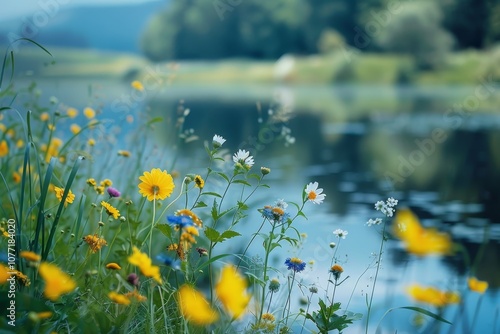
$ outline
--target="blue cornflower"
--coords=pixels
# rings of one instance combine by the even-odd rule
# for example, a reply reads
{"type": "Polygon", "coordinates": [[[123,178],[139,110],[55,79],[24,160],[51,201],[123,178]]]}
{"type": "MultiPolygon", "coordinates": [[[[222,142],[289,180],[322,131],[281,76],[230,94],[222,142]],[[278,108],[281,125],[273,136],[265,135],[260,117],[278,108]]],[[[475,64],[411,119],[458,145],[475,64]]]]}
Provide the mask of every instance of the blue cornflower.
{"type": "Polygon", "coordinates": [[[181,261],[178,259],[174,259],[170,257],[166,256],[162,254],[160,254],[155,257],[164,264],[171,267],[172,269],[176,270],[180,270],[181,268],[181,261]]]}
{"type": "Polygon", "coordinates": [[[295,257],[291,258],[287,258],[285,262],[286,265],[288,270],[292,270],[295,272],[300,272],[304,270],[306,266],[306,263],[300,259],[295,257]]]}
{"type": "Polygon", "coordinates": [[[273,207],[269,206],[265,206],[261,211],[264,218],[268,219],[270,221],[280,223],[288,220],[289,216],[289,214],[285,212],[284,213],[284,209],[278,206],[273,207]]]}
{"type": "Polygon", "coordinates": [[[170,224],[175,225],[182,229],[183,228],[190,226],[193,226],[194,224],[193,220],[188,216],[183,215],[177,216],[170,215],[172,216],[167,216],[167,219],[170,224]]]}

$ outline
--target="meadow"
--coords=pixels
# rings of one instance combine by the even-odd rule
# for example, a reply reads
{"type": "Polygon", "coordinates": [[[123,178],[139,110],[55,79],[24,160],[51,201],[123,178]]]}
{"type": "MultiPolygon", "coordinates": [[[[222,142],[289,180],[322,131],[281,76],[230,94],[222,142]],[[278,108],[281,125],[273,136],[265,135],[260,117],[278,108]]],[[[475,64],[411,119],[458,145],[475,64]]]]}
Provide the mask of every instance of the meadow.
{"type": "MultiPolygon", "coordinates": [[[[185,126],[191,111],[179,104],[175,119],[170,120],[135,109],[132,98],[145,93],[151,78],[140,62],[130,68],[131,60],[109,60],[111,65],[96,66],[82,63],[79,69],[59,63],[48,65],[57,69],[52,75],[69,76],[118,76],[127,81],[129,102],[116,95],[113,116],[109,117],[94,92],[81,92],[86,107],[77,108],[69,101],[42,98],[36,83],[27,87],[16,86],[14,53],[6,52],[0,77],[1,239],[0,291],[3,315],[0,325],[7,333],[274,333],[384,332],[384,318],[391,313],[410,312],[414,315],[413,329],[420,332],[475,331],[482,299],[476,297],[472,315],[467,313],[465,295],[481,296],[488,290],[488,282],[476,278],[480,255],[471,259],[464,247],[447,232],[423,225],[415,213],[398,203],[398,197],[381,195],[372,204],[371,219],[358,222],[377,234],[376,251],[366,269],[374,277],[363,295],[351,293],[348,300],[339,300],[339,290],[359,277],[352,277],[342,254],[356,248],[348,242],[353,233],[335,226],[329,233],[332,240],[323,251],[328,257],[328,267],[314,267],[314,258],[300,256],[302,250],[311,247],[300,223],[321,224],[309,218],[333,197],[314,179],[296,188],[282,191],[283,197],[272,198],[269,179],[276,173],[272,160],[261,166],[257,153],[230,142],[219,132],[201,137],[185,126]],[[373,307],[377,300],[377,282],[388,240],[398,240],[409,257],[415,258],[459,256],[466,265],[466,278],[452,287],[416,284],[409,286],[406,292],[414,302],[385,310],[382,316],[373,317],[373,307]],[[309,270],[325,278],[318,281],[303,280],[301,276],[309,270]],[[184,149],[186,144],[197,145],[203,154],[194,156],[184,149]],[[365,306],[363,312],[353,311],[348,307],[356,299],[365,306]],[[126,129],[127,140],[117,135],[119,128],[126,129]],[[169,148],[159,141],[166,132],[169,148]],[[12,107],[17,99],[23,99],[22,107],[12,107]]],[[[271,64],[243,65],[238,61],[215,68],[201,64],[192,79],[182,65],[172,78],[156,78],[165,82],[181,77],[188,82],[217,78],[230,83],[232,73],[252,73],[248,80],[271,82],[271,64]]],[[[271,129],[276,135],[275,141],[287,145],[296,144],[284,125],[288,116],[286,108],[277,104],[259,123],[262,128],[271,129]]],[[[317,65],[314,59],[298,66],[297,76],[307,83],[317,65]]],[[[57,52],[39,47],[35,51],[57,57],[57,52]]],[[[498,323],[498,308],[491,316],[494,331],[498,323]]],[[[44,77],[42,68],[32,70],[44,77]]]]}

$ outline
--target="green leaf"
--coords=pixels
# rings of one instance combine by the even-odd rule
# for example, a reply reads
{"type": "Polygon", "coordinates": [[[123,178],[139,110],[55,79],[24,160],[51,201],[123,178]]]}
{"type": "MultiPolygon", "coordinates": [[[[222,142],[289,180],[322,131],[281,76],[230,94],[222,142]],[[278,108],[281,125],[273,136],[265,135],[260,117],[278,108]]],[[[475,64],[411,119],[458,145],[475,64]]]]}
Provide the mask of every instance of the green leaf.
{"type": "Polygon", "coordinates": [[[157,229],[164,235],[169,239],[171,240],[172,238],[172,227],[168,224],[158,224],[157,226],[156,224],[156,229],[157,229]]]}
{"type": "Polygon", "coordinates": [[[207,207],[207,204],[202,201],[198,201],[194,207],[192,208],[196,208],[207,207]]]}
{"type": "Polygon", "coordinates": [[[221,172],[217,172],[218,175],[225,179],[228,183],[230,182],[228,177],[223,173],[221,172]]]}
{"type": "Polygon", "coordinates": [[[249,208],[249,206],[244,203],[240,201],[237,202],[238,208],[238,209],[243,210],[248,210],[249,208]]]}
{"type": "Polygon", "coordinates": [[[252,185],[248,182],[244,180],[234,180],[233,183],[236,183],[243,184],[247,186],[251,186],[252,185]]]}
{"type": "Polygon", "coordinates": [[[208,195],[217,197],[221,198],[222,196],[217,193],[213,192],[204,192],[199,196],[204,195],[208,195]]]}
{"type": "Polygon", "coordinates": [[[382,321],[385,317],[387,315],[391,312],[400,309],[406,309],[421,313],[435,319],[436,320],[452,325],[452,323],[438,315],[427,310],[419,307],[409,306],[404,306],[402,307],[398,307],[392,308],[387,310],[382,317],[379,322],[375,333],[379,333],[380,331],[380,326],[382,321]]]}
{"type": "Polygon", "coordinates": [[[218,241],[221,242],[225,240],[230,239],[234,237],[241,236],[241,234],[235,231],[231,230],[225,230],[220,236],[218,241]]]}
{"type": "Polygon", "coordinates": [[[153,118],[146,123],[147,126],[148,124],[148,126],[152,124],[162,122],[163,120],[163,118],[161,117],[155,117],[153,118]]]}
{"type": "Polygon", "coordinates": [[[213,204],[211,210],[211,215],[213,220],[216,221],[217,221],[218,215],[218,209],[216,200],[214,198],[213,204]]]}
{"type": "Polygon", "coordinates": [[[205,234],[208,239],[212,242],[217,242],[220,236],[220,233],[216,230],[210,227],[206,227],[204,231],[205,234]]]}

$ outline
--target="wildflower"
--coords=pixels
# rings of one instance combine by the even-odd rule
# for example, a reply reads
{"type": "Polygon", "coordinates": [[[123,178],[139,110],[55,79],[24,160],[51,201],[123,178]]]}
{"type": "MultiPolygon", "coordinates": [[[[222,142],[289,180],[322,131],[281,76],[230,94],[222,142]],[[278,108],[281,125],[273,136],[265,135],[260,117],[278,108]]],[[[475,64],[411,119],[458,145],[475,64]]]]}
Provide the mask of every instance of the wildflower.
{"type": "Polygon", "coordinates": [[[95,140],[91,138],[87,141],[87,144],[92,147],[95,146],[95,140]]]}
{"type": "Polygon", "coordinates": [[[57,301],[61,295],[71,292],[76,288],[76,282],[67,274],[55,265],[50,263],[42,262],[39,267],[39,273],[42,278],[45,282],[44,296],[52,301],[57,301]]]}
{"type": "Polygon", "coordinates": [[[217,135],[214,135],[212,144],[214,148],[218,148],[223,145],[226,140],[221,136],[217,135]]]}
{"type": "Polygon", "coordinates": [[[318,188],[318,182],[313,182],[315,183],[310,183],[306,186],[305,191],[308,200],[314,203],[315,204],[321,204],[324,200],[326,196],[325,194],[322,194],[323,190],[322,188],[318,188]]]}
{"type": "Polygon", "coordinates": [[[9,148],[6,140],[2,140],[0,143],[0,158],[3,157],[5,157],[9,152],[9,148]]]}
{"type": "Polygon", "coordinates": [[[402,240],[407,251],[418,256],[423,256],[432,254],[447,255],[452,252],[452,242],[450,236],[445,233],[439,232],[435,229],[422,227],[417,216],[410,209],[402,209],[397,212],[395,219],[395,222],[393,226],[393,232],[396,237],[402,240]],[[404,227],[400,229],[398,226],[404,227]]]}
{"type": "Polygon", "coordinates": [[[315,286],[311,286],[309,289],[310,292],[314,294],[318,292],[318,288],[315,286]]]}
{"type": "Polygon", "coordinates": [[[274,223],[280,223],[288,220],[289,216],[289,214],[285,212],[283,208],[279,206],[272,207],[267,205],[261,211],[263,217],[274,223]]]}
{"type": "Polygon", "coordinates": [[[203,189],[204,187],[205,182],[201,176],[200,175],[196,175],[194,180],[196,187],[201,188],[199,189],[203,189]]]}
{"type": "Polygon", "coordinates": [[[344,271],[341,265],[336,264],[334,265],[333,265],[329,271],[329,272],[333,274],[335,280],[337,281],[340,277],[341,273],[344,271]]]}
{"type": "Polygon", "coordinates": [[[93,190],[95,190],[97,194],[102,195],[104,192],[105,187],[103,186],[97,186],[93,188],[95,189],[93,190]]]}
{"type": "Polygon", "coordinates": [[[100,203],[103,208],[105,208],[107,214],[115,219],[117,219],[119,216],[120,215],[119,210],[118,210],[108,203],[104,201],[100,201],[102,202],[100,203]]]}
{"type": "Polygon", "coordinates": [[[127,282],[136,287],[138,287],[140,283],[138,274],[132,273],[130,274],[129,274],[127,278],[127,282]]]}
{"type": "Polygon", "coordinates": [[[5,284],[9,278],[11,278],[10,272],[9,268],[2,264],[0,264],[0,285],[5,284]]]}
{"type": "Polygon", "coordinates": [[[267,167],[261,167],[261,173],[262,175],[266,175],[270,173],[271,171],[271,169],[267,167]]]}
{"type": "Polygon", "coordinates": [[[187,250],[189,249],[191,245],[196,243],[194,236],[199,236],[199,233],[196,227],[192,226],[187,226],[184,230],[181,235],[180,240],[182,243],[183,249],[187,250]]]}
{"type": "Polygon", "coordinates": [[[71,118],[75,118],[78,114],[78,110],[74,108],[71,107],[66,110],[66,112],[67,116],[71,118]]]}
{"type": "Polygon", "coordinates": [[[21,180],[21,175],[16,171],[14,171],[12,175],[12,179],[14,183],[19,183],[21,180]]]}
{"type": "Polygon", "coordinates": [[[131,87],[137,90],[142,92],[143,90],[144,92],[144,87],[140,81],[139,81],[136,80],[131,82],[131,87]]]}
{"type": "Polygon", "coordinates": [[[456,292],[446,291],[442,291],[437,289],[433,287],[423,287],[415,284],[411,286],[407,290],[411,297],[417,301],[429,304],[438,307],[443,307],[450,304],[455,304],[460,302],[460,295],[456,292]]]}
{"type": "Polygon", "coordinates": [[[138,185],[139,189],[139,193],[146,197],[149,201],[158,200],[163,200],[171,195],[175,186],[172,176],[165,171],[166,170],[162,171],[158,168],[154,168],[149,172],[144,172],[143,176],[139,177],[142,182],[138,185]]]}
{"type": "Polygon", "coordinates": [[[142,302],[147,301],[147,297],[146,297],[142,295],[135,289],[134,290],[125,294],[125,298],[126,297],[130,299],[132,298],[139,302],[142,302]]]}
{"type": "Polygon", "coordinates": [[[337,229],[332,233],[335,235],[340,239],[340,238],[345,239],[348,234],[348,231],[346,231],[341,229],[337,229]]]}
{"type": "Polygon", "coordinates": [[[382,213],[388,217],[392,217],[395,211],[395,207],[398,203],[398,201],[391,197],[389,198],[388,198],[386,202],[381,201],[377,201],[375,204],[375,208],[377,211],[381,211],[382,213]]]}
{"type": "Polygon", "coordinates": [[[214,309],[212,309],[210,305],[203,295],[199,292],[190,286],[185,283],[179,290],[177,296],[179,306],[181,313],[187,320],[192,322],[198,325],[207,325],[211,324],[217,320],[218,316],[214,309]]]}
{"type": "Polygon", "coordinates": [[[121,268],[121,266],[119,264],[112,262],[105,265],[106,269],[115,270],[120,270],[121,268]]]}
{"type": "Polygon", "coordinates": [[[389,207],[394,207],[398,204],[398,200],[395,200],[395,199],[391,197],[387,199],[386,204],[389,207]]]}
{"type": "Polygon", "coordinates": [[[274,322],[275,320],[275,316],[272,314],[268,313],[264,313],[262,316],[262,320],[270,322],[274,322]]]}
{"type": "Polygon", "coordinates": [[[131,153],[129,151],[125,150],[119,150],[118,153],[119,156],[128,157],[132,156],[131,155],[131,153]]]}
{"type": "Polygon", "coordinates": [[[122,294],[117,293],[113,291],[112,291],[108,293],[108,296],[114,303],[122,305],[128,305],[131,303],[130,299],[126,296],[122,294]]]}
{"type": "Polygon", "coordinates": [[[168,222],[180,229],[186,228],[186,227],[195,225],[194,224],[193,221],[189,216],[183,215],[180,216],[170,215],[171,216],[167,216],[167,218],[168,222]]]}
{"type": "Polygon", "coordinates": [[[33,321],[36,322],[40,321],[41,320],[48,319],[52,317],[53,313],[49,311],[44,311],[46,312],[29,312],[28,314],[28,318],[33,321]]]}
{"type": "Polygon", "coordinates": [[[112,187],[108,187],[107,190],[108,193],[110,197],[120,197],[121,193],[116,189],[112,187]]]}
{"type": "Polygon", "coordinates": [[[235,319],[241,316],[245,310],[251,298],[246,291],[247,287],[247,282],[238,272],[235,267],[231,265],[227,265],[222,270],[220,279],[215,288],[218,297],[224,307],[232,314],[235,319]]]}
{"type": "Polygon", "coordinates": [[[375,225],[380,225],[382,223],[382,219],[381,218],[377,218],[375,219],[369,219],[366,224],[366,225],[370,227],[370,226],[375,225]]]}
{"type": "Polygon", "coordinates": [[[20,257],[24,258],[24,259],[32,262],[36,262],[40,261],[41,257],[41,256],[33,252],[29,251],[21,251],[20,253],[20,257]]]}
{"type": "Polygon", "coordinates": [[[236,167],[241,167],[247,170],[248,170],[253,166],[254,162],[253,158],[248,151],[243,150],[239,149],[237,153],[234,154],[233,159],[234,162],[236,167]]]}
{"type": "Polygon", "coordinates": [[[386,206],[386,204],[382,201],[377,201],[375,204],[375,209],[378,211],[382,211],[386,206]]]}
{"type": "Polygon", "coordinates": [[[100,237],[96,234],[92,235],[88,235],[83,238],[84,242],[86,242],[89,246],[92,253],[95,253],[100,250],[103,246],[107,245],[107,243],[105,239],[100,237]]]}
{"type": "Polygon", "coordinates": [[[138,248],[134,246],[133,249],[133,254],[130,256],[128,258],[129,263],[138,267],[143,275],[150,277],[157,281],[160,284],[162,284],[162,280],[160,276],[160,270],[158,266],[153,266],[151,260],[146,253],[142,253],[138,248]]]}
{"type": "Polygon", "coordinates": [[[334,248],[336,247],[336,243],[332,242],[329,244],[329,247],[333,249],[334,248]]]}
{"type": "Polygon", "coordinates": [[[127,220],[126,217],[122,216],[121,215],[119,219],[121,222],[125,222],[127,220]]]}
{"type": "Polygon", "coordinates": [[[70,127],[70,131],[75,135],[79,133],[81,131],[81,127],[80,126],[76,124],[72,124],[70,127]]]}
{"type": "Polygon", "coordinates": [[[108,187],[112,186],[113,183],[112,182],[110,179],[105,179],[101,181],[100,184],[100,185],[104,187],[108,187]]]}
{"type": "Polygon", "coordinates": [[[192,219],[193,223],[199,227],[201,227],[203,226],[203,222],[202,221],[195,213],[188,209],[179,209],[181,210],[177,210],[175,213],[176,216],[187,216],[192,219]]]}
{"type": "Polygon", "coordinates": [[[306,266],[306,263],[300,259],[295,257],[291,257],[293,258],[287,258],[285,262],[286,265],[288,270],[292,270],[295,272],[300,272],[304,270],[306,266]]]}
{"type": "Polygon", "coordinates": [[[48,113],[47,112],[43,112],[40,116],[40,120],[44,122],[48,120],[49,120],[50,117],[48,113]]]}
{"type": "Polygon", "coordinates": [[[476,278],[474,277],[472,277],[468,279],[468,285],[470,290],[482,294],[488,289],[488,282],[486,281],[480,281],[476,278]]]}
{"type": "MultiPolygon", "coordinates": [[[[61,203],[65,189],[64,188],[60,188],[56,186],[54,186],[54,187],[55,194],[57,198],[61,203]]],[[[69,190],[67,196],[65,200],[64,206],[66,207],[68,203],[72,204],[76,196],[71,192],[73,191],[69,190]]]]}
{"type": "Polygon", "coordinates": [[[278,279],[276,278],[272,278],[269,284],[269,290],[274,293],[278,291],[280,287],[280,283],[278,279]]]}
{"type": "Polygon", "coordinates": [[[95,110],[89,107],[86,107],[83,112],[83,113],[87,119],[92,119],[94,118],[96,114],[95,110]]]}

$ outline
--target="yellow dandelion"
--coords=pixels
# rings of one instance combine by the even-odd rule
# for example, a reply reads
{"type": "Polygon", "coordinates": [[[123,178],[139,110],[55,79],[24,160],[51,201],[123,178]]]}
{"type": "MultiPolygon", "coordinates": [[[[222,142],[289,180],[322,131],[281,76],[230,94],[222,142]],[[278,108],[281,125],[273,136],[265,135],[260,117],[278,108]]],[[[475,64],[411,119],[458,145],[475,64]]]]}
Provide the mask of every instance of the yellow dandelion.
{"type": "Polygon", "coordinates": [[[101,238],[96,234],[92,235],[88,235],[83,238],[84,242],[86,242],[89,246],[92,253],[95,253],[101,249],[102,247],[107,245],[107,241],[103,238],[101,238]]]}
{"type": "Polygon", "coordinates": [[[160,267],[153,265],[151,260],[146,253],[142,253],[138,248],[134,246],[133,249],[133,254],[130,256],[128,258],[129,263],[138,267],[143,275],[150,277],[157,281],[160,284],[162,284],[162,280],[160,274],[160,267]]]}
{"type": "Polygon", "coordinates": [[[194,180],[196,187],[197,187],[201,189],[205,188],[204,187],[205,182],[203,178],[199,175],[196,175],[194,180]]]}
{"type": "Polygon", "coordinates": [[[212,324],[214,322],[218,319],[218,315],[201,293],[185,283],[179,290],[177,296],[179,307],[182,315],[189,321],[201,326],[212,324]]]}
{"type": "Polygon", "coordinates": [[[133,88],[139,91],[144,91],[144,87],[141,82],[140,82],[136,80],[131,83],[132,88],[133,88]]]}
{"type": "Polygon", "coordinates": [[[480,281],[476,278],[474,277],[472,277],[468,279],[468,285],[470,290],[482,294],[487,290],[489,285],[487,281],[480,281]]]}
{"type": "Polygon", "coordinates": [[[55,265],[50,263],[42,262],[39,267],[39,273],[42,278],[45,282],[44,296],[49,299],[53,301],[57,301],[61,295],[71,292],[77,287],[76,283],[67,273],[63,272],[60,268],[55,265]]]}
{"type": "Polygon", "coordinates": [[[104,209],[105,208],[107,214],[117,220],[120,215],[119,210],[118,210],[108,203],[104,201],[101,201],[101,205],[104,209]]]}
{"type": "Polygon", "coordinates": [[[90,178],[86,180],[86,183],[90,186],[96,186],[96,180],[94,178],[90,178]]]}
{"type": "Polygon", "coordinates": [[[96,186],[95,188],[94,186],[94,191],[95,189],[96,193],[100,195],[104,193],[105,187],[103,186],[96,186]]]}
{"type": "Polygon", "coordinates": [[[9,152],[9,148],[6,140],[2,140],[0,143],[0,158],[3,157],[5,157],[9,152]]]}
{"type": "Polygon", "coordinates": [[[92,119],[94,118],[96,114],[95,110],[89,107],[86,107],[83,112],[83,113],[87,119],[92,119]]]}
{"type": "Polygon", "coordinates": [[[44,122],[49,120],[50,117],[48,113],[47,112],[43,112],[40,116],[40,120],[44,122]]]}
{"type": "Polygon", "coordinates": [[[231,265],[227,265],[222,270],[220,279],[215,289],[218,297],[225,309],[231,313],[234,318],[238,318],[244,313],[251,298],[247,291],[247,282],[238,272],[235,267],[231,265]]]}
{"type": "Polygon", "coordinates": [[[104,179],[104,180],[100,182],[100,185],[104,187],[108,187],[112,186],[113,182],[109,179],[104,179]]]}
{"type": "Polygon", "coordinates": [[[131,303],[130,299],[126,296],[122,294],[117,293],[113,291],[112,291],[108,293],[108,296],[114,303],[122,305],[128,305],[131,303]]]}
{"type": "Polygon", "coordinates": [[[75,118],[78,114],[78,110],[75,108],[71,107],[69,108],[68,108],[66,112],[67,116],[71,118],[75,118]]]}
{"type": "Polygon", "coordinates": [[[70,127],[70,131],[75,135],[79,133],[81,131],[81,127],[80,126],[76,124],[72,124],[70,127]]]}
{"type": "MultiPolygon", "coordinates": [[[[64,188],[60,188],[56,186],[54,186],[54,190],[57,198],[61,203],[65,189],[64,188]]],[[[65,204],[64,202],[65,208],[69,202],[69,204],[73,203],[75,196],[72,192],[70,189],[65,200],[65,204]]]]}
{"type": "Polygon", "coordinates": [[[120,270],[121,268],[122,267],[118,264],[113,262],[106,264],[106,268],[112,270],[120,270]]]}
{"type": "Polygon", "coordinates": [[[175,186],[172,176],[164,170],[162,171],[158,168],[153,168],[150,173],[146,171],[143,175],[139,177],[139,181],[143,181],[138,185],[139,189],[139,193],[146,197],[149,201],[158,200],[163,200],[171,195],[175,186]]]}
{"type": "Polygon", "coordinates": [[[33,252],[29,251],[21,251],[20,253],[20,257],[24,258],[24,259],[32,262],[36,262],[40,261],[41,257],[41,256],[33,252]]]}

